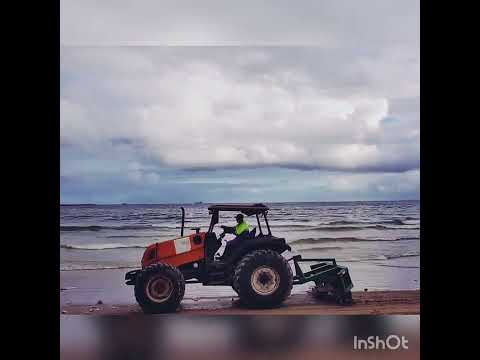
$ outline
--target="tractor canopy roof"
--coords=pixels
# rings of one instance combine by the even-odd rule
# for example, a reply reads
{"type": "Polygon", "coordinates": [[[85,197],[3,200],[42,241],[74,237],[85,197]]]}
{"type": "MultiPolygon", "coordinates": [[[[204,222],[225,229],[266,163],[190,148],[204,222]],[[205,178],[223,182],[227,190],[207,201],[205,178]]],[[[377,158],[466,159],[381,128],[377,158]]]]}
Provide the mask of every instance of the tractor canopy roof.
{"type": "Polygon", "coordinates": [[[210,213],[222,211],[235,211],[240,212],[248,216],[256,214],[260,214],[264,213],[269,210],[268,206],[260,203],[255,204],[215,204],[208,207],[210,213]]]}

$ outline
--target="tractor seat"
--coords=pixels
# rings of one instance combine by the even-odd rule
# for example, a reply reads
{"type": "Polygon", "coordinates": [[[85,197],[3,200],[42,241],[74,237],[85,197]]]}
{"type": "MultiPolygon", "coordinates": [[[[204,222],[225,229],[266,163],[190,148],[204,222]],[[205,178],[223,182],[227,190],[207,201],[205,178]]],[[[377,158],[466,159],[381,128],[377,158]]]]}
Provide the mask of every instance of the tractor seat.
{"type": "Polygon", "coordinates": [[[254,238],[256,234],[256,228],[254,228],[245,236],[239,235],[242,237],[237,240],[232,242],[233,241],[228,241],[226,244],[225,249],[222,255],[220,256],[215,257],[216,262],[217,261],[226,259],[234,250],[240,246],[243,241],[254,238]]]}

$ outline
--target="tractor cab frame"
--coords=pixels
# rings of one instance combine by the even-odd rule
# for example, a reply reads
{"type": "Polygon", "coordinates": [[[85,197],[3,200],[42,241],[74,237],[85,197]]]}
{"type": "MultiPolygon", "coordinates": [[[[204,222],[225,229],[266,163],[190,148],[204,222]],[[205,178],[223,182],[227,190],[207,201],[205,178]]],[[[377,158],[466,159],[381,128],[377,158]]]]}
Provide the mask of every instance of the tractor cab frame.
{"type": "Polygon", "coordinates": [[[212,216],[208,232],[213,232],[214,227],[219,221],[219,211],[234,212],[239,212],[247,216],[255,215],[260,235],[260,236],[264,236],[260,220],[260,216],[263,216],[264,221],[267,229],[267,233],[270,237],[272,235],[270,227],[268,222],[267,215],[269,209],[266,205],[260,204],[249,205],[239,204],[217,204],[211,206],[208,208],[209,212],[212,216]]]}
{"type": "MultiPolygon", "coordinates": [[[[287,244],[285,239],[273,236],[268,220],[267,215],[269,209],[266,205],[260,204],[247,205],[245,204],[216,204],[208,207],[211,218],[208,230],[205,234],[205,255],[204,260],[199,265],[199,269],[202,274],[201,276],[198,270],[186,275],[186,279],[186,283],[191,283],[200,282],[206,285],[231,285],[233,271],[236,265],[241,258],[248,253],[256,250],[267,249],[275,251],[280,254],[286,251],[291,251],[291,247],[287,244]],[[236,212],[244,214],[248,217],[255,216],[257,223],[259,233],[254,236],[244,239],[233,249],[229,255],[221,260],[214,259],[215,254],[220,248],[222,244],[221,240],[225,234],[221,233],[218,237],[214,230],[220,219],[220,212],[236,212]],[[198,280],[187,280],[187,277],[194,277],[198,280]],[[265,227],[262,227],[262,217],[265,227]]],[[[198,228],[193,228],[198,235],[200,232],[198,228]]],[[[184,211],[182,211],[182,219],[184,215],[184,211]]]]}

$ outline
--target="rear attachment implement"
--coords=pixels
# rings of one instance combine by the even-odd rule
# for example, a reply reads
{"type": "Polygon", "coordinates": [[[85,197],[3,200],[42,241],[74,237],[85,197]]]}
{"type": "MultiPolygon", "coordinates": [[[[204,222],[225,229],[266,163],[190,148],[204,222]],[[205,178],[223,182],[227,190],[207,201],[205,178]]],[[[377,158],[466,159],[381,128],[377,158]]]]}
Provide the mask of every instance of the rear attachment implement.
{"type": "Polygon", "coordinates": [[[314,259],[302,259],[301,255],[295,255],[287,261],[293,261],[295,270],[295,274],[293,280],[293,285],[303,284],[307,282],[313,281],[316,285],[312,292],[314,296],[321,299],[332,297],[340,304],[345,305],[352,305],[352,297],[351,290],[353,286],[347,267],[337,265],[336,260],[332,258],[314,259]],[[303,262],[316,262],[310,266],[310,271],[304,273],[299,264],[303,262]]]}

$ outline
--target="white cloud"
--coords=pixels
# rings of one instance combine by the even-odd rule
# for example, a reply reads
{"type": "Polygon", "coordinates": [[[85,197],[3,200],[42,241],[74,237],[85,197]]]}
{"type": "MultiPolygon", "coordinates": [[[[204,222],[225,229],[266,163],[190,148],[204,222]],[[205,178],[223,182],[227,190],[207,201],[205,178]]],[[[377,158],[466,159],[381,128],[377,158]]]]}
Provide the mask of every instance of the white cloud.
{"type": "MultiPolygon", "coordinates": [[[[371,96],[367,90],[337,93],[322,87],[322,74],[312,74],[306,66],[278,65],[274,51],[267,48],[249,49],[236,49],[230,58],[234,62],[249,59],[244,67],[229,65],[229,48],[215,49],[221,56],[198,55],[198,48],[191,55],[184,49],[179,51],[174,48],[62,48],[63,83],[61,131],[62,141],[72,144],[101,144],[117,138],[131,138],[143,144],[147,152],[162,164],[185,167],[214,167],[270,165],[355,170],[369,169],[380,170],[386,167],[398,171],[417,166],[419,154],[411,150],[414,144],[406,142],[391,150],[392,141],[406,141],[401,137],[397,138],[382,125],[382,120],[389,115],[389,99],[374,92],[371,96]],[[257,70],[248,68],[256,61],[264,65],[267,60],[272,66],[257,70]]],[[[407,124],[409,135],[418,131],[418,121],[407,124]]]]}
{"type": "MultiPolygon", "coordinates": [[[[290,191],[291,200],[310,200],[309,193],[328,199],[344,198],[392,197],[399,198],[418,195],[419,136],[419,1],[367,0],[359,2],[306,0],[296,4],[286,0],[244,1],[237,6],[225,1],[159,0],[104,0],[61,0],[61,92],[61,114],[62,172],[64,187],[84,185],[75,191],[85,194],[104,183],[103,191],[120,179],[127,181],[126,189],[148,186],[139,196],[146,199],[160,186],[182,187],[182,181],[190,179],[193,171],[165,178],[163,170],[176,172],[178,168],[234,169],[203,173],[207,180],[204,188],[220,194],[235,188],[252,188],[280,199],[290,191]],[[305,171],[270,169],[269,165],[300,169],[321,169],[322,177],[315,171],[305,171]],[[256,167],[259,171],[252,171],[242,180],[238,179],[242,167],[256,167]],[[219,183],[210,183],[220,172],[229,174],[219,183]],[[260,185],[254,181],[261,172],[268,175],[260,185]],[[278,183],[274,182],[282,170],[289,174],[278,183]],[[162,45],[200,45],[182,47],[162,45]]],[[[168,199],[188,199],[192,194],[184,186],[179,194],[168,194],[168,199]]],[[[126,196],[119,189],[114,199],[126,196]]]]}

